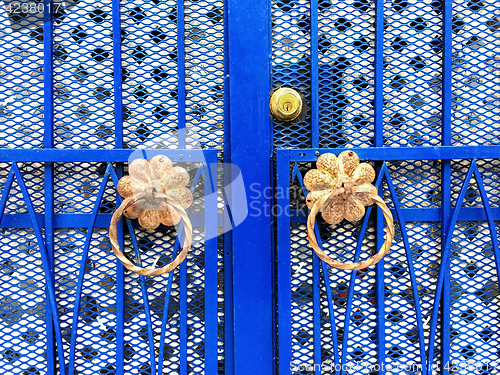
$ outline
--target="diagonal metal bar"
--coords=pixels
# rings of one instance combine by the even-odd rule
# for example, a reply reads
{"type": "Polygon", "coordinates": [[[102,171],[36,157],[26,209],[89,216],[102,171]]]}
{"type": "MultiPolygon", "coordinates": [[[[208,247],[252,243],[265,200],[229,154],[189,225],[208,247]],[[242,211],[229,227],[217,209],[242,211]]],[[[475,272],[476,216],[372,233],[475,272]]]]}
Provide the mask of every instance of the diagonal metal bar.
{"type": "MultiPolygon", "coordinates": [[[[154,342],[154,338],[152,326],[150,307],[147,291],[146,281],[146,277],[144,275],[140,275],[141,287],[141,293],[142,293],[145,316],[146,323],[148,335],[148,342],[150,354],[151,370],[151,375],[155,375],[156,373],[155,357],[154,342]]],[[[129,232],[131,239],[132,245],[136,256],[138,260],[138,264],[142,267],[142,263],[138,246],[134,230],[131,223],[130,219],[127,218],[126,221],[129,232]]],[[[118,200],[117,205],[121,203],[121,199],[118,200]]]]}
{"type": "MultiPolygon", "coordinates": [[[[158,363],[158,373],[163,374],[164,351],[165,349],[165,338],[166,334],[169,305],[173,280],[174,272],[170,272],[168,275],[167,286],[165,292],[165,301],[163,310],[161,330],[160,337],[159,356],[158,363]]],[[[176,236],[176,240],[173,248],[172,255],[172,260],[176,255],[180,244],[183,240],[183,237],[176,236]]],[[[179,227],[180,234],[183,226],[183,222],[179,227]]]]}
{"type": "MultiPolygon", "coordinates": [[[[347,345],[349,332],[350,328],[353,298],[355,285],[357,277],[357,272],[352,272],[350,279],[348,293],[344,322],[344,326],[342,344],[342,352],[341,356],[342,362],[342,369],[341,374],[345,375],[344,363],[346,365],[347,357],[347,345]]],[[[354,262],[358,262],[370,215],[373,207],[371,206],[367,208],[359,234],[357,245],[354,256],[354,262]]],[[[376,181],[375,185],[378,189],[382,182],[384,166],[386,166],[385,161],[376,181]]]]}
{"type": "MultiPolygon", "coordinates": [[[[334,355],[334,364],[340,364],[338,343],[336,322],[330,285],[330,282],[328,274],[328,267],[324,261],[321,261],[321,268],[327,296],[329,311],[330,321],[332,333],[332,339],[334,355]]],[[[301,175],[297,163],[295,163],[292,174],[292,181],[296,178],[300,185],[304,195],[307,196],[307,190],[304,185],[302,176],[301,175]]],[[[321,238],[319,231],[319,226],[315,223],[315,231],[316,237],[318,241],[319,246],[322,247],[322,243],[321,238]]],[[[334,366],[335,375],[339,375],[339,369],[334,366]]],[[[321,353],[321,345],[319,350],[321,353]]],[[[319,362],[321,364],[321,356],[319,362]]],[[[316,257],[312,258],[316,260],[316,257]]],[[[317,277],[319,278],[319,274],[317,277]]]]}
{"type": "Polygon", "coordinates": [[[422,366],[422,375],[427,375],[425,346],[422,315],[421,308],[413,262],[406,226],[401,207],[390,175],[387,168],[383,168],[385,177],[390,193],[392,197],[397,217],[399,223],[405,249],[407,261],[415,307],[417,326],[419,337],[420,354],[422,366]]]}
{"type": "Polygon", "coordinates": [[[6,204],[6,203],[8,199],[10,190],[12,186],[14,175],[14,171],[12,167],[11,167],[4,187],[2,195],[0,199],[0,223],[3,217],[6,204]]]}
{"type": "Polygon", "coordinates": [[[442,250],[441,260],[437,283],[435,291],[435,297],[432,314],[428,348],[429,346],[429,351],[427,364],[428,368],[428,372],[431,372],[434,358],[434,348],[438,315],[441,296],[441,292],[446,272],[449,268],[450,249],[453,233],[462,204],[468,187],[474,172],[473,164],[475,166],[475,159],[469,169],[465,180],[463,184],[458,198],[456,204],[454,212],[448,228],[443,229],[448,232],[445,235],[446,241],[442,250]]]}
{"type": "Polygon", "coordinates": [[[97,195],[95,204],[93,208],[82,253],[82,258],[81,258],[74,304],[73,317],[70,340],[69,371],[69,375],[74,375],[75,371],[75,360],[76,342],[78,327],[78,323],[81,301],[81,295],[83,287],[83,283],[87,262],[91,239],[92,239],[93,231],[99,209],[106,187],[110,174],[110,170],[112,167],[110,163],[108,163],[104,176],[97,195]]]}
{"type": "Polygon", "coordinates": [[[497,273],[497,278],[500,274],[500,257],[499,244],[495,222],[489,199],[486,192],[485,187],[475,160],[473,160],[473,166],[481,196],[483,202],[483,206],[486,212],[487,219],[490,231],[495,258],[495,262],[497,273]]]}
{"type": "Polygon", "coordinates": [[[33,229],[34,229],[41,255],[45,278],[47,286],[47,292],[52,310],[52,315],[58,349],[59,369],[60,374],[62,375],[66,374],[64,355],[63,345],[56,300],[54,283],[51,276],[50,264],[46,250],[45,243],[39,226],[36,217],[34,209],[25,184],[20,171],[16,163],[12,163],[12,169],[15,174],[33,224],[33,229]]]}
{"type": "MultiPolygon", "coordinates": [[[[158,363],[158,373],[163,374],[164,351],[165,345],[165,339],[167,327],[168,312],[171,294],[174,272],[170,272],[168,276],[167,285],[165,292],[165,299],[163,311],[160,338],[159,356],[158,363]]],[[[177,234],[172,253],[172,259],[174,258],[180,245],[184,241],[183,228],[183,223],[181,222],[177,230],[178,236],[177,234]]],[[[194,178],[190,189],[193,193],[199,181],[199,180],[204,173],[203,165],[200,165],[194,178]]]]}

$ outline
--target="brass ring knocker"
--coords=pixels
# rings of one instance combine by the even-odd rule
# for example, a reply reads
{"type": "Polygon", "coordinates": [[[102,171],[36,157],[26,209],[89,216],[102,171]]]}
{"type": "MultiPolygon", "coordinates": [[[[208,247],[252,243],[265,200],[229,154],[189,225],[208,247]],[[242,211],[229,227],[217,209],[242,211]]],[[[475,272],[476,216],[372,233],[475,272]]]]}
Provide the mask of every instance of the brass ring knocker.
{"type": "Polygon", "coordinates": [[[317,169],[308,171],[304,178],[304,184],[310,192],[306,199],[307,204],[311,211],[307,219],[308,239],[318,257],[333,267],[346,270],[359,270],[377,264],[390,249],[395,233],[392,213],[383,200],[378,196],[377,189],[372,184],[375,178],[375,172],[369,163],[359,163],[359,158],[354,151],[344,151],[337,157],[333,154],[327,153],[320,156],[317,161],[317,169]],[[365,207],[375,204],[381,208],[386,222],[386,239],[379,252],[368,259],[357,263],[350,262],[344,263],[331,258],[319,247],[314,231],[315,219],[317,214],[321,211],[324,220],[330,224],[338,224],[344,219],[353,222],[358,221],[365,215],[365,207]]]}
{"type": "Polygon", "coordinates": [[[165,156],[159,155],[149,161],[142,159],[135,159],[129,166],[129,175],[120,179],[117,188],[118,193],[125,199],[113,214],[109,229],[109,236],[113,251],[116,256],[126,268],[140,275],[154,276],[173,271],[186,257],[192,243],[192,225],[185,210],[192,204],[193,198],[191,191],[185,187],[189,181],[189,174],[184,168],[172,166],[171,160],[165,156]],[[126,258],[119,246],[117,236],[117,225],[122,214],[131,219],[139,218],[139,224],[145,229],[154,230],[161,224],[169,226],[177,225],[182,219],[185,236],[182,249],[174,260],[161,268],[149,267],[139,267],[126,258]]]}

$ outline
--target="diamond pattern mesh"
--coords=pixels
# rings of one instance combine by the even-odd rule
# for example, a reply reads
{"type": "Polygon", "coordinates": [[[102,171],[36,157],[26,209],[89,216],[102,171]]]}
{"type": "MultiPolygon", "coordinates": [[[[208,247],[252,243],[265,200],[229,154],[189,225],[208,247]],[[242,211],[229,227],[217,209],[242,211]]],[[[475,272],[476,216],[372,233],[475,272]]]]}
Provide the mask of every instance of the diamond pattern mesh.
{"type": "MultiPolygon", "coordinates": [[[[396,233],[390,252],[385,256],[383,281],[384,305],[383,311],[385,350],[385,364],[394,368],[387,373],[421,374],[422,356],[428,357],[432,349],[435,364],[440,360],[444,338],[441,332],[444,318],[451,323],[450,336],[445,339],[451,346],[452,374],[487,373],[485,363],[498,360],[498,336],[493,328],[498,318],[496,308],[499,292],[494,251],[487,222],[482,219],[477,221],[459,221],[453,233],[451,246],[450,291],[451,315],[444,317],[439,313],[435,328],[431,327],[437,281],[441,265],[442,240],[441,223],[434,221],[407,221],[404,226],[410,247],[405,248],[400,222],[395,222],[396,233]],[[433,347],[428,347],[432,329],[436,335],[433,347]],[[468,361],[478,368],[476,372],[463,366],[468,361]],[[401,364],[410,366],[402,373],[401,364]],[[461,367],[452,364],[462,363],[461,367]]],[[[352,278],[350,272],[326,267],[331,297],[326,294],[325,269],[321,268],[318,285],[313,282],[313,259],[315,255],[307,241],[307,229],[300,216],[305,215],[304,195],[294,193],[300,191],[300,183],[293,173],[298,169],[301,180],[306,171],[314,167],[314,163],[302,162],[290,164],[291,188],[291,209],[295,210],[290,229],[292,336],[290,352],[296,374],[314,374],[314,365],[334,366],[336,354],[341,364],[364,363],[363,370],[378,363],[377,326],[376,273],[374,267],[356,272],[353,292],[349,291],[352,278]],[[314,290],[317,286],[320,296],[320,317],[314,318],[314,290]],[[313,331],[320,326],[321,349],[317,349],[313,331]],[[330,310],[334,308],[336,331],[332,327],[330,310]],[[317,362],[317,350],[321,350],[321,363],[317,362]],[[338,352],[336,353],[333,337],[337,339],[338,352]],[[348,308],[352,314],[346,319],[348,308]],[[348,329],[348,337],[343,337],[348,329]]],[[[397,199],[405,217],[412,217],[410,209],[431,209],[441,206],[441,161],[418,160],[409,162],[387,162],[388,170],[395,188],[397,199]]],[[[352,260],[362,223],[344,223],[330,227],[318,216],[322,247],[326,254],[343,262],[352,260]]],[[[498,184],[494,176],[498,168],[495,160],[478,160],[477,164],[493,207],[498,207],[496,196],[498,184]]],[[[452,201],[454,205],[471,164],[470,160],[451,161],[452,201]]],[[[477,181],[473,177],[466,192],[463,210],[483,207],[477,181]]],[[[369,220],[359,259],[366,259],[375,248],[375,224],[369,220]]],[[[383,182],[384,200],[394,211],[395,205],[386,182],[383,182]]],[[[369,373],[358,368],[345,372],[354,374],[369,373]]],[[[277,272],[289,272],[279,268],[277,272]]]]}
{"type": "MultiPolygon", "coordinates": [[[[35,213],[40,214],[44,212],[44,169],[42,163],[18,163],[25,184],[29,194],[35,213]]],[[[23,196],[16,178],[14,180],[10,190],[9,195],[5,209],[4,214],[27,214],[28,212],[23,196]]],[[[6,180],[11,167],[10,163],[0,163],[0,188],[4,189],[6,180]]]]}
{"type": "MultiPolygon", "coordinates": [[[[428,343],[431,317],[440,262],[441,231],[439,222],[406,222],[407,229],[417,285],[421,310],[426,348],[428,343]]],[[[440,342],[437,340],[436,348],[439,349],[440,342]]],[[[406,271],[401,271],[399,266],[397,271],[402,272],[406,275],[406,271]]],[[[413,337],[410,339],[417,339],[417,337],[413,337]]]]}
{"type": "Polygon", "coordinates": [[[1,27],[0,36],[2,43],[0,43],[0,148],[40,148],[43,144],[44,129],[43,124],[43,61],[42,28],[37,25],[41,25],[42,15],[38,13],[31,13],[15,12],[8,12],[6,6],[12,2],[7,1],[2,3],[0,11],[0,23],[1,27]]]}
{"type": "Polygon", "coordinates": [[[372,27],[374,20],[374,12],[373,3],[368,0],[363,0],[332,2],[323,0],[318,2],[318,15],[319,103],[319,127],[320,147],[360,147],[373,145],[373,63],[374,31],[372,27]]]}
{"type": "MultiPolygon", "coordinates": [[[[309,13],[311,8],[308,0],[280,0],[272,2],[271,7],[272,27],[272,78],[273,90],[283,86],[295,88],[303,95],[307,104],[311,101],[310,90],[311,83],[310,78],[310,20],[309,13]]],[[[293,123],[283,123],[275,122],[273,126],[275,147],[289,147],[300,148],[311,147],[311,139],[310,112],[306,103],[304,116],[299,116],[300,121],[293,123]]]]}
{"type": "Polygon", "coordinates": [[[452,246],[451,267],[450,279],[453,286],[451,293],[451,360],[461,363],[451,372],[456,374],[479,373],[476,369],[480,369],[484,363],[500,361],[500,353],[498,352],[499,338],[496,328],[499,319],[497,306],[499,301],[498,276],[496,269],[490,231],[486,222],[458,222],[454,231],[452,246]],[[474,365],[466,369],[463,364],[468,362],[474,365]]]}
{"type": "Polygon", "coordinates": [[[453,30],[453,63],[454,67],[452,77],[453,103],[454,115],[452,121],[452,144],[461,145],[498,145],[500,141],[500,132],[497,125],[499,120],[498,81],[499,74],[498,61],[498,49],[500,45],[500,6],[497,1],[491,0],[471,1],[459,0],[454,2],[452,32],[453,30]]]}
{"type": "Polygon", "coordinates": [[[1,246],[0,255],[1,271],[0,326],[2,334],[0,340],[0,366],[5,374],[23,374],[45,373],[47,364],[45,356],[46,348],[46,332],[45,309],[46,303],[45,282],[40,253],[33,229],[12,230],[4,228],[0,230],[0,240],[1,246]]]}
{"type": "Polygon", "coordinates": [[[86,230],[64,229],[56,231],[56,252],[55,259],[56,263],[55,274],[60,317],[65,353],[69,358],[71,334],[76,335],[75,362],[76,372],[80,374],[115,374],[113,370],[116,360],[116,278],[115,259],[110,247],[106,229],[94,229],[86,265],[81,298],[80,313],[78,317],[78,328],[76,332],[72,332],[75,299],[84,242],[87,235],[86,230]]]}
{"type": "MultiPolygon", "coordinates": [[[[218,0],[186,1],[161,0],[120,2],[120,17],[112,12],[112,0],[80,0],[54,4],[53,31],[53,147],[63,149],[111,149],[123,142],[123,148],[197,148],[222,150],[225,100],[224,83],[225,65],[224,2],[218,0]],[[116,101],[114,80],[117,74],[121,76],[122,86],[123,139],[117,139],[116,101]],[[121,71],[116,71],[114,63],[116,47],[112,29],[117,22],[121,28],[121,71]]],[[[74,348],[75,374],[115,374],[117,370],[117,302],[122,292],[117,289],[116,260],[111,250],[105,226],[116,207],[115,186],[108,180],[101,202],[96,207],[98,192],[107,167],[106,163],[52,163],[54,174],[55,254],[55,283],[66,364],[69,360],[71,339],[77,343],[74,348]],[[98,213],[97,225],[92,231],[83,281],[77,331],[72,333],[74,307],[89,217],[96,209],[98,213]],[[77,228],[67,225],[68,221],[85,224],[77,228]]],[[[195,242],[181,274],[178,270],[173,276],[170,295],[165,295],[168,276],[146,279],[144,295],[140,278],[125,272],[125,374],[147,374],[156,364],[150,358],[158,358],[165,297],[169,302],[164,353],[164,373],[180,373],[181,357],[186,356],[187,373],[205,373],[205,319],[204,228],[195,228],[195,242]],[[188,337],[185,347],[181,346],[180,324],[183,318],[187,327],[188,337]],[[183,300],[187,304],[181,318],[180,310],[183,300]],[[149,309],[151,320],[145,315],[149,309]]],[[[43,13],[9,13],[4,10],[7,0],[0,10],[0,58],[0,148],[36,148],[51,147],[44,138],[44,62],[43,13]]],[[[33,230],[4,228],[1,232],[4,273],[2,300],[3,338],[0,342],[0,368],[9,374],[45,374],[47,370],[44,279],[33,230]]],[[[144,263],[167,262],[170,255],[157,256],[163,250],[171,252],[175,242],[175,230],[164,228],[154,235],[136,228],[137,240],[144,263]]],[[[36,213],[45,214],[44,163],[18,163],[36,213]]],[[[14,179],[3,217],[18,226],[27,221],[27,210],[19,185],[14,179]],[[24,215],[19,223],[13,215],[24,215]]],[[[221,245],[218,263],[222,278],[219,283],[219,369],[224,370],[224,293],[223,286],[224,250],[221,245]]],[[[189,211],[202,217],[205,212],[204,185],[201,181],[194,190],[194,203],[189,211]]],[[[0,163],[0,189],[4,188],[11,163],[0,163]]],[[[133,259],[131,236],[125,228],[125,252],[133,259]]],[[[191,182],[199,169],[197,165],[189,170],[191,182]]],[[[44,217],[39,222],[43,228],[44,217]]]]}
{"type": "Polygon", "coordinates": [[[224,94],[223,89],[224,71],[223,67],[224,55],[224,31],[223,26],[224,20],[223,1],[215,0],[201,1],[196,0],[185,2],[186,55],[186,64],[185,68],[186,80],[186,119],[187,137],[186,142],[187,148],[215,148],[222,149],[223,143],[223,118],[224,94]]]}
{"type": "Polygon", "coordinates": [[[392,146],[427,146],[439,144],[441,139],[441,66],[442,52],[441,48],[442,38],[442,3],[438,0],[409,1],[403,0],[385,1],[384,16],[384,144],[392,146]]]}
{"type": "MultiPolygon", "coordinates": [[[[499,182],[497,178],[500,165],[499,160],[486,160],[478,159],[477,164],[480,169],[482,178],[492,207],[498,207],[499,203],[499,182]]],[[[452,176],[452,183],[451,187],[452,191],[452,201],[455,203],[458,198],[463,181],[465,178],[470,164],[470,160],[451,160],[452,176]]],[[[464,206],[469,207],[481,207],[482,203],[476,180],[473,179],[468,188],[464,200],[464,206]]]]}
{"type": "MultiPolygon", "coordinates": [[[[439,161],[417,160],[419,161],[392,161],[387,163],[390,175],[393,180],[399,203],[402,208],[424,208],[439,207],[441,204],[441,165],[439,161]]],[[[390,208],[394,207],[389,190],[384,190],[384,198],[390,208]]]]}
{"type": "Polygon", "coordinates": [[[177,18],[176,1],[169,0],[149,1],[126,1],[121,4],[122,52],[123,109],[124,143],[126,148],[179,148],[178,141],[178,120],[183,121],[177,117],[178,105],[178,83],[177,18]]]}
{"type": "Polygon", "coordinates": [[[113,61],[111,0],[96,1],[84,0],[76,2],[70,6],[57,8],[59,12],[55,14],[53,31],[54,45],[53,49],[54,61],[54,147],[59,148],[114,148],[113,79],[113,61]]]}

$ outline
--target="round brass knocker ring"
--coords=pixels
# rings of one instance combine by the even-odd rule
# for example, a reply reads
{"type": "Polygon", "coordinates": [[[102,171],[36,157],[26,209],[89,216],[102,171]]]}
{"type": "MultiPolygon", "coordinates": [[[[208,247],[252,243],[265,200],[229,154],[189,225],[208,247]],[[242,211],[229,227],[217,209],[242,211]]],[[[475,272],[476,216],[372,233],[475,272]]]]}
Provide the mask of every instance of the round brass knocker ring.
{"type": "Polygon", "coordinates": [[[378,262],[389,252],[395,233],[392,213],[391,212],[383,200],[377,195],[371,195],[370,197],[375,204],[380,207],[384,216],[387,225],[386,228],[386,238],[378,253],[363,261],[355,263],[350,262],[344,263],[331,258],[319,247],[314,231],[315,219],[317,214],[325,207],[329,204],[336,195],[344,193],[344,189],[340,188],[330,195],[326,195],[317,201],[313,206],[307,219],[308,239],[310,244],[319,258],[335,268],[346,270],[359,270],[374,265],[378,262]]]}
{"type": "Polygon", "coordinates": [[[131,196],[125,199],[119,207],[113,214],[109,229],[109,237],[113,251],[116,256],[126,268],[140,275],[155,276],[173,271],[178,265],[184,261],[191,246],[192,242],[192,225],[183,207],[163,194],[155,194],[155,199],[162,199],[180,215],[184,225],[185,238],[182,249],[174,260],[168,264],[160,268],[146,267],[140,267],[134,264],[129,260],[125,256],[122,252],[118,243],[117,236],[117,225],[124,211],[132,205],[141,201],[147,200],[146,193],[141,193],[131,196]]]}

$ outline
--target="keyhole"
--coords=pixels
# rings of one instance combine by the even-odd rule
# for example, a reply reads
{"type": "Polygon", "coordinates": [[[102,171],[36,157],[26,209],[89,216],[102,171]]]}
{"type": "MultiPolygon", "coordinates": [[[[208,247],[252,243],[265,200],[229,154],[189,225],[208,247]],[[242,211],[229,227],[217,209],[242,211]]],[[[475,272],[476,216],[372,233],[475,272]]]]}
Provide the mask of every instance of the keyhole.
{"type": "Polygon", "coordinates": [[[291,104],[287,102],[288,103],[285,103],[283,107],[285,111],[288,111],[286,112],[290,111],[291,107],[291,104]]]}

